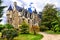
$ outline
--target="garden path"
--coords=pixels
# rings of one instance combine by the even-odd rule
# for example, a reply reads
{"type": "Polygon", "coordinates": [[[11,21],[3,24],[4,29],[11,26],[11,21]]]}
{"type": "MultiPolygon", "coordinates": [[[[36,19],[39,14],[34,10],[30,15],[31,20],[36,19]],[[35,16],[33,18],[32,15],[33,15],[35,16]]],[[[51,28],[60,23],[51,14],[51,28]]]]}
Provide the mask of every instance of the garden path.
{"type": "Polygon", "coordinates": [[[48,34],[44,32],[40,32],[40,35],[41,33],[44,37],[43,36],[42,40],[60,40],[60,34],[48,34]]]}

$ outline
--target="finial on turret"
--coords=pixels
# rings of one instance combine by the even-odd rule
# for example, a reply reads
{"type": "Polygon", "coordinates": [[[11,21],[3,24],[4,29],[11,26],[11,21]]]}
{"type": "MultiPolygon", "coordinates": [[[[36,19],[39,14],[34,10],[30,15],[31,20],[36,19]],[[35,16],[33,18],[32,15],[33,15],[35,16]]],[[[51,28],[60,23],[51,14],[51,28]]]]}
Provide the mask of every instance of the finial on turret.
{"type": "Polygon", "coordinates": [[[18,5],[17,4],[17,2],[14,2],[14,6],[18,5]]]}

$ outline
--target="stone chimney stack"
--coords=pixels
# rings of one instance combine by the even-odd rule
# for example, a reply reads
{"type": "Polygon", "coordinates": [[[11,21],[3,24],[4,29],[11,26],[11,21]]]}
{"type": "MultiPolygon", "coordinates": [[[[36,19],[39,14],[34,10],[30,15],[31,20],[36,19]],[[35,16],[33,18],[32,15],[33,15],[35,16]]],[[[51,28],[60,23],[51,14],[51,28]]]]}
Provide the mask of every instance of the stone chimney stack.
{"type": "Polygon", "coordinates": [[[16,10],[17,2],[14,2],[14,12],[16,10]]]}
{"type": "Polygon", "coordinates": [[[14,2],[14,6],[18,5],[17,4],[17,2],[14,2]]]}

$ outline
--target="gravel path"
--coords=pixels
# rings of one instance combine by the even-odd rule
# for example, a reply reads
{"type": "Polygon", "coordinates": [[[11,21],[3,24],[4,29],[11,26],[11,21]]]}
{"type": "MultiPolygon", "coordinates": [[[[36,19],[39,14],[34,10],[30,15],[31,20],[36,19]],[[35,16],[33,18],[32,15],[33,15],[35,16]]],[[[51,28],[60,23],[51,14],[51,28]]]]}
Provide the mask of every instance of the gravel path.
{"type": "Polygon", "coordinates": [[[44,32],[40,32],[40,35],[41,33],[44,37],[43,36],[42,40],[60,40],[60,34],[48,34],[44,32]]]}

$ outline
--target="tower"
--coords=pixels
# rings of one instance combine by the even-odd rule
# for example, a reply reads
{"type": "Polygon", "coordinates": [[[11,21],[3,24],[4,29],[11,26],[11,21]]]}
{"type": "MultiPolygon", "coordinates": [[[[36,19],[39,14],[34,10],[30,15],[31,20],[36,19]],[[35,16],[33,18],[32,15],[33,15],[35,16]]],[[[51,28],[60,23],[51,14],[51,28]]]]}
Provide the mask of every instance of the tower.
{"type": "Polygon", "coordinates": [[[12,11],[13,13],[12,9],[13,10],[11,6],[12,5],[10,5],[7,12],[6,17],[7,15],[7,23],[12,24],[12,11]]]}

